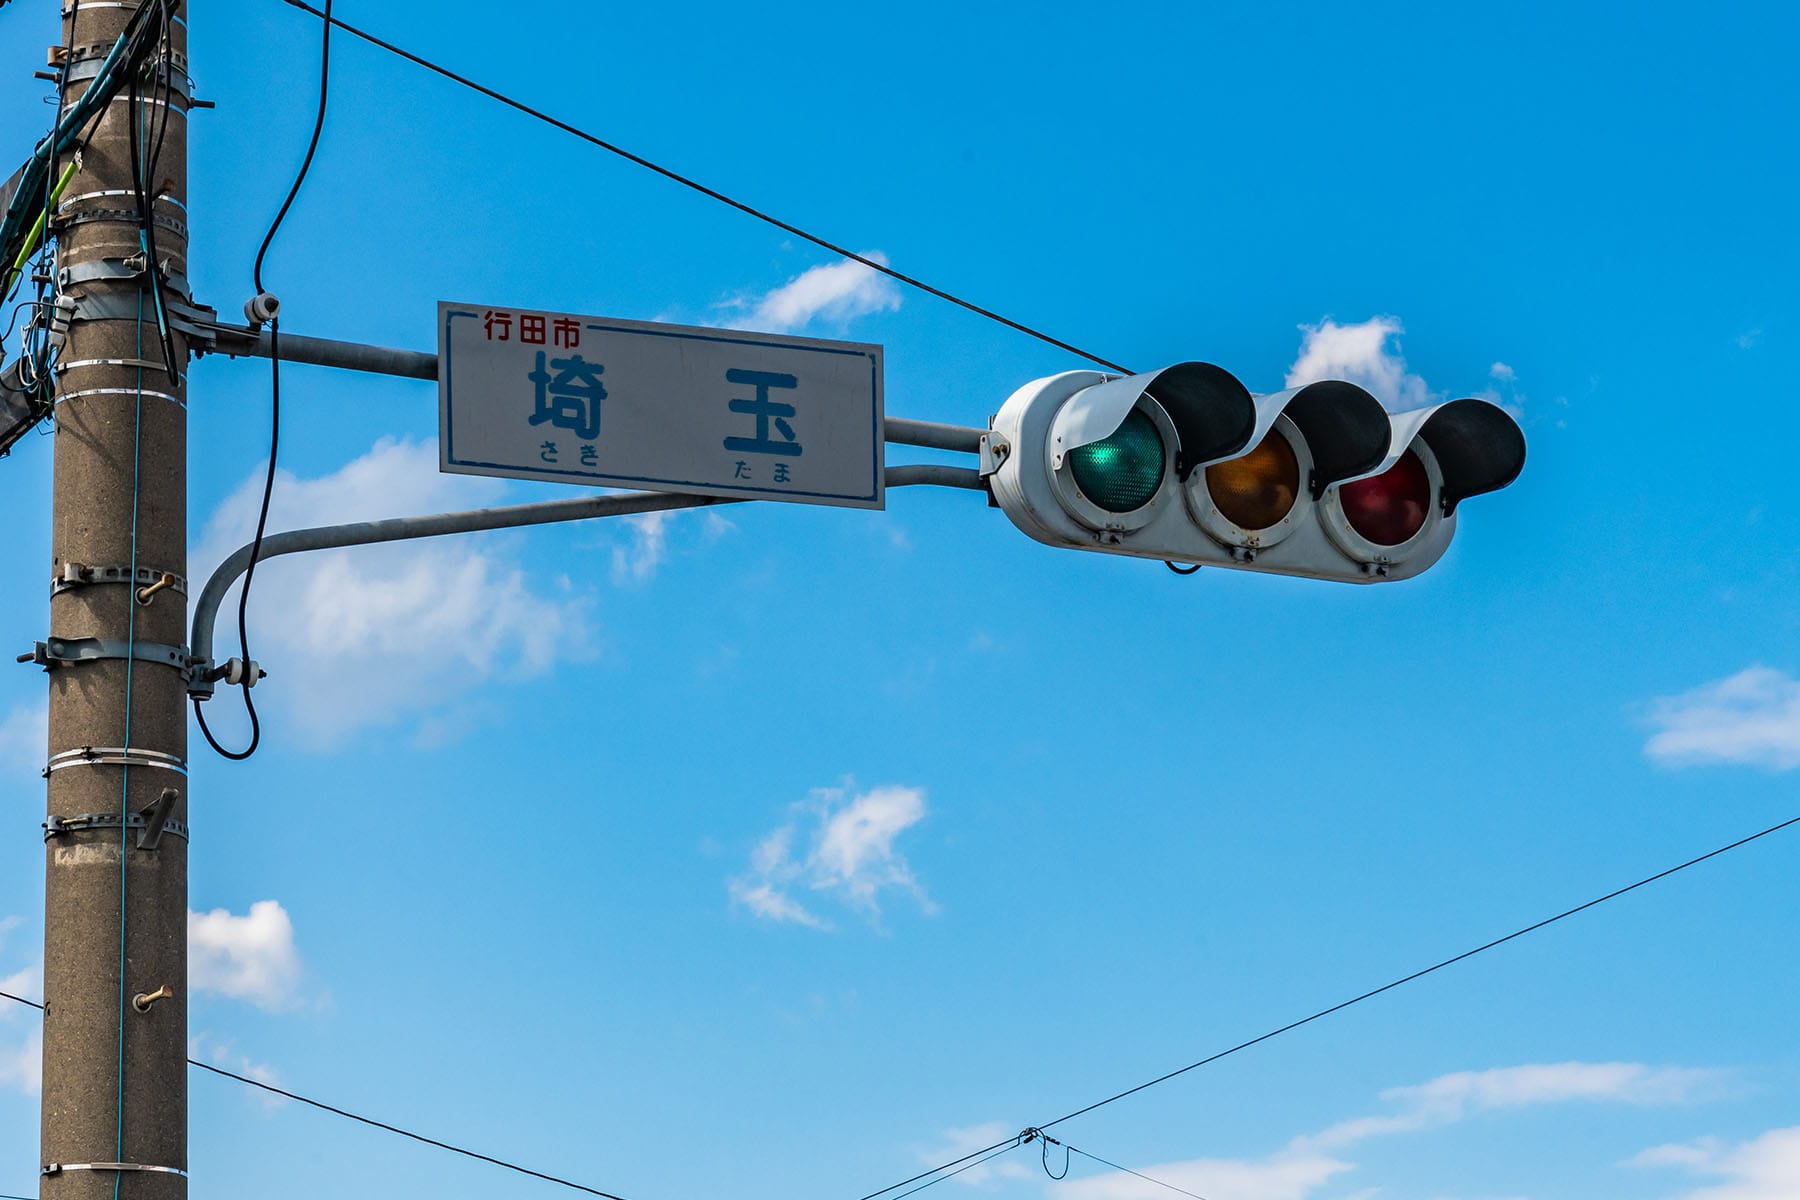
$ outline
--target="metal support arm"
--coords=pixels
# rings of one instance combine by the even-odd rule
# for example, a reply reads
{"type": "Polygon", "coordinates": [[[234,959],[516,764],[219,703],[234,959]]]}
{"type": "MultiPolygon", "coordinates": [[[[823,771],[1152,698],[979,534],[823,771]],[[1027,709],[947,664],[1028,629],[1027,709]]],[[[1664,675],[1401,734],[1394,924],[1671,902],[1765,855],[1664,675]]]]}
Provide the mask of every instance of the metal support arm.
{"type": "MultiPolygon", "coordinates": [[[[264,536],[258,561],[288,554],[443,535],[745,502],[733,499],[674,493],[628,492],[423,516],[302,529],[264,536]]],[[[249,567],[253,545],[246,544],[229,556],[213,573],[195,602],[190,643],[194,664],[189,690],[195,698],[210,698],[214,682],[206,677],[211,664],[215,621],[227,590],[249,567]]],[[[977,470],[936,464],[889,466],[884,473],[887,488],[922,485],[981,490],[986,487],[977,470]]]]}
{"type": "MultiPolygon", "coordinates": [[[[439,360],[436,354],[282,333],[280,338],[281,360],[436,382],[439,376],[439,360]]],[[[885,419],[884,440],[891,443],[978,454],[985,429],[892,417],[885,419]]],[[[271,339],[267,330],[218,322],[204,322],[204,333],[211,337],[216,351],[231,356],[271,357],[271,339]]]]}

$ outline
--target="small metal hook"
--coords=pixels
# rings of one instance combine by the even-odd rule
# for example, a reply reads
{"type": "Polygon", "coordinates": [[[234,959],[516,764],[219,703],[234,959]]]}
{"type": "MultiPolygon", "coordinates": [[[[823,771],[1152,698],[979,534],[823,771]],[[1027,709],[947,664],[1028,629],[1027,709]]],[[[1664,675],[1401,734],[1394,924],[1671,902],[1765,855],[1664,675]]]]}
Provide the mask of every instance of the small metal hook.
{"type": "Polygon", "coordinates": [[[138,604],[147,606],[155,595],[159,592],[174,585],[176,581],[174,574],[164,573],[156,582],[136,590],[136,599],[138,604]]]}
{"type": "Polygon", "coordinates": [[[133,997],[132,1003],[135,1010],[140,1013],[148,1013],[152,1005],[158,1000],[166,998],[172,998],[175,994],[172,988],[164,983],[155,992],[147,993],[140,993],[133,997]]]}

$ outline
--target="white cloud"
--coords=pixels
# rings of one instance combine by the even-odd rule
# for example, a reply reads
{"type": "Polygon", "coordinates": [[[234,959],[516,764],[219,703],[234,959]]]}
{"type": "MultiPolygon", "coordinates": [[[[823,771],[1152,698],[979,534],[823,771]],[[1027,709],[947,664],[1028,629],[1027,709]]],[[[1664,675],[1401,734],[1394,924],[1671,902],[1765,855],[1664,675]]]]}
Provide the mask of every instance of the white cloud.
{"type": "MultiPolygon", "coordinates": [[[[1335,1177],[1352,1169],[1354,1165],[1325,1155],[1284,1151],[1259,1160],[1201,1158],[1134,1168],[1155,1179],[1199,1195],[1244,1200],[1304,1200],[1335,1177]]],[[[1169,1190],[1126,1172],[1111,1172],[1054,1185],[1052,1191],[1057,1200],[1168,1200],[1169,1190]]]]}
{"type": "Polygon", "coordinates": [[[1381,1094],[1397,1111],[1347,1120],[1294,1143],[1299,1147],[1341,1149],[1373,1136],[1419,1131],[1463,1120],[1472,1113],[1574,1101],[1605,1102],[1651,1105],[1678,1103],[1719,1082],[1715,1072],[1681,1068],[1658,1068],[1635,1063],[1566,1063],[1536,1064],[1444,1075],[1421,1085],[1389,1089],[1381,1094]]]}
{"type": "MultiPolygon", "coordinates": [[[[1405,331],[1399,318],[1384,314],[1359,323],[1341,324],[1326,316],[1316,325],[1299,325],[1303,335],[1299,354],[1285,376],[1286,388],[1328,379],[1346,380],[1364,387],[1391,412],[1408,411],[1444,401],[1451,395],[1433,391],[1422,377],[1410,371],[1396,339],[1405,331]]],[[[1492,385],[1477,392],[1461,392],[1498,404],[1518,419],[1523,399],[1516,390],[1516,370],[1504,362],[1494,361],[1487,372],[1492,385]]]]}
{"type": "MultiPolygon", "coordinates": [[[[1200,1195],[1245,1200],[1306,1200],[1332,1180],[1358,1165],[1340,1156],[1349,1148],[1373,1137],[1419,1132],[1460,1121],[1478,1113],[1576,1101],[1652,1105],[1672,1104],[1696,1099],[1720,1082],[1719,1072],[1628,1063],[1565,1062],[1446,1074],[1419,1085],[1392,1088],[1380,1094],[1393,1111],[1340,1122],[1319,1132],[1297,1137],[1271,1156],[1254,1159],[1200,1158],[1133,1168],[1147,1175],[1200,1195]]],[[[1056,1200],[1166,1200],[1167,1190],[1130,1174],[1110,1172],[1056,1186],[1056,1200]]],[[[1766,1200],[1761,1193],[1706,1195],[1703,1200],[1766,1200]]],[[[1372,1197],[1383,1192],[1379,1187],[1357,1190],[1356,1197],[1372,1197]]]]}
{"type": "Polygon", "coordinates": [[[196,991],[208,990],[248,1001],[270,1012],[294,1007],[301,1001],[297,991],[302,971],[289,915],[275,899],[254,902],[245,916],[237,916],[224,909],[188,914],[189,987],[196,991]]]}
{"type": "MultiPolygon", "coordinates": [[[[1008,1140],[1019,1131],[1021,1125],[1002,1122],[988,1122],[983,1124],[944,1130],[942,1141],[936,1146],[917,1152],[921,1163],[934,1166],[980,1152],[987,1148],[1008,1140]]],[[[968,1166],[951,1177],[957,1183],[973,1186],[981,1186],[997,1180],[1029,1179],[1035,1177],[1038,1167],[1024,1164],[1013,1157],[1003,1153],[988,1161],[968,1166]]]]}
{"type": "MultiPolygon", "coordinates": [[[[781,332],[794,332],[821,318],[840,326],[855,318],[874,313],[898,310],[901,304],[901,291],[892,279],[858,262],[844,260],[813,267],[761,297],[737,301],[730,307],[750,309],[749,320],[756,328],[781,332]]],[[[862,256],[885,266],[888,261],[883,253],[869,250],[862,256]]]]}
{"type": "MultiPolygon", "coordinates": [[[[592,654],[585,603],[565,580],[554,594],[542,594],[531,585],[534,575],[508,555],[495,535],[471,534],[274,558],[258,565],[250,602],[251,651],[270,674],[255,695],[262,708],[284,704],[300,738],[320,748],[338,744],[360,728],[390,724],[447,709],[491,677],[516,678],[541,674],[560,661],[592,654]]],[[[503,486],[498,480],[440,473],[436,443],[382,439],[366,454],[328,476],[305,480],[279,471],[268,527],[270,531],[479,507],[494,500],[503,486]]],[[[263,476],[258,469],[218,508],[192,558],[207,571],[253,535],[263,476]]],[[[235,655],[235,588],[215,627],[214,658],[235,655]]],[[[211,708],[231,712],[228,689],[211,708]]]]}
{"type": "Polygon", "coordinates": [[[1683,1168],[1693,1175],[1721,1180],[1682,1194],[1682,1200],[1791,1200],[1800,1194],[1800,1125],[1770,1130],[1746,1142],[1728,1146],[1710,1137],[1690,1144],[1657,1146],[1634,1157],[1627,1165],[1683,1168]]]}
{"type": "Polygon", "coordinates": [[[1733,341],[1741,349],[1747,350],[1757,345],[1761,340],[1765,332],[1763,328],[1756,327],[1736,336],[1733,341]]]}
{"type": "Polygon", "coordinates": [[[619,522],[626,532],[629,545],[613,547],[612,574],[615,583],[644,583],[651,577],[667,557],[667,525],[675,514],[670,511],[655,511],[623,517],[619,522]]]}
{"type": "Polygon", "coordinates": [[[794,888],[871,916],[879,915],[881,894],[895,890],[911,895],[925,912],[936,911],[894,844],[900,835],[926,816],[925,793],[919,788],[886,785],[850,797],[845,789],[820,789],[795,809],[795,817],[760,840],[751,852],[750,871],[729,881],[731,898],[762,918],[828,929],[831,924],[794,896],[794,888]],[[794,849],[803,822],[808,824],[808,845],[803,854],[794,849]]]}
{"type": "Polygon", "coordinates": [[[25,776],[38,774],[43,768],[46,757],[48,717],[46,700],[15,706],[0,722],[0,774],[25,776]]]}
{"type": "Polygon", "coordinates": [[[1775,669],[1756,666],[1678,695],[1659,698],[1651,703],[1648,722],[1659,729],[1645,744],[1645,754],[1661,764],[1671,766],[1730,763],[1759,766],[1775,770],[1800,768],[1800,680],[1775,669]]]}
{"type": "Polygon", "coordinates": [[[32,1027],[21,1042],[10,1045],[0,1042],[0,1088],[11,1088],[33,1096],[41,1091],[42,1054],[42,1028],[32,1027]]]}
{"type": "Polygon", "coordinates": [[[1340,325],[1327,316],[1316,325],[1300,325],[1303,335],[1299,356],[1287,372],[1285,386],[1292,388],[1325,379],[1347,380],[1365,388],[1393,412],[1425,407],[1436,399],[1422,378],[1410,372],[1396,342],[1390,347],[1389,343],[1404,331],[1400,320],[1391,316],[1378,316],[1361,323],[1340,325]]]}
{"type": "MultiPolygon", "coordinates": [[[[41,1025],[36,1011],[13,1001],[0,999],[0,1088],[14,1089],[29,1094],[37,1094],[41,1087],[42,1047],[41,1025]]],[[[0,978],[0,990],[27,999],[42,996],[42,966],[34,965],[0,978]]],[[[22,923],[16,916],[0,920],[0,936],[22,923]]]]}

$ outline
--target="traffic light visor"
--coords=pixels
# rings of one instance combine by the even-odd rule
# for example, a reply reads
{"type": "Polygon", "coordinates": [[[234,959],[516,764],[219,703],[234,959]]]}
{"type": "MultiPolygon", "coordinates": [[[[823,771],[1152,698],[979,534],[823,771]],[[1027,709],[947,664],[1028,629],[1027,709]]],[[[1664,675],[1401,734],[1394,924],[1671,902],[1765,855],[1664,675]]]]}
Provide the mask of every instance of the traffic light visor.
{"type": "Polygon", "coordinates": [[[1208,363],[1184,362],[1153,372],[1106,380],[1075,392],[1057,411],[1050,428],[1051,469],[1061,469],[1065,456],[1082,447],[1111,437],[1146,396],[1157,403],[1169,418],[1174,431],[1181,477],[1195,468],[1234,455],[1251,444],[1256,424],[1256,407],[1247,389],[1232,374],[1208,363]]]}
{"type": "Polygon", "coordinates": [[[1461,398],[1434,407],[1393,415],[1393,437],[1385,467],[1393,464],[1417,437],[1429,446],[1443,475],[1442,508],[1445,515],[1451,515],[1461,500],[1505,487],[1520,475],[1525,460],[1526,448],[1523,433],[1515,419],[1498,405],[1478,398],[1461,398]]]}

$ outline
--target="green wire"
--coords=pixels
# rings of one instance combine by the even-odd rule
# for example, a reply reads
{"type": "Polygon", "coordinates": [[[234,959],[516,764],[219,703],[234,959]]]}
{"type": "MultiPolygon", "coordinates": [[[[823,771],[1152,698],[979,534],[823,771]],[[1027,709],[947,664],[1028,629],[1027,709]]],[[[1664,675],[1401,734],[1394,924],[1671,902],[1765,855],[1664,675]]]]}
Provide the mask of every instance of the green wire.
{"type": "Polygon", "coordinates": [[[10,270],[9,277],[22,274],[26,263],[39,247],[41,243],[48,213],[59,200],[80,164],[78,159],[70,162],[52,191],[44,210],[40,211],[32,227],[27,233],[26,240],[10,270]]]}

